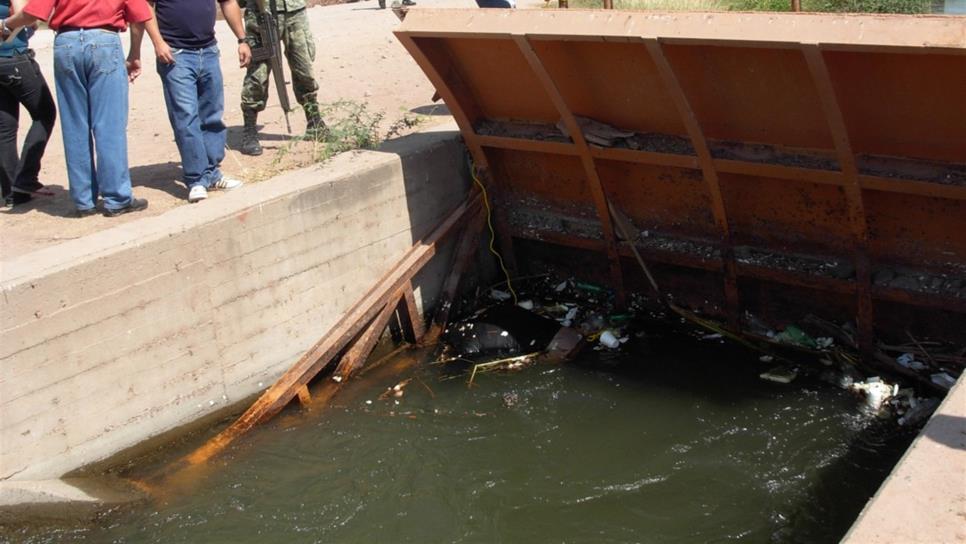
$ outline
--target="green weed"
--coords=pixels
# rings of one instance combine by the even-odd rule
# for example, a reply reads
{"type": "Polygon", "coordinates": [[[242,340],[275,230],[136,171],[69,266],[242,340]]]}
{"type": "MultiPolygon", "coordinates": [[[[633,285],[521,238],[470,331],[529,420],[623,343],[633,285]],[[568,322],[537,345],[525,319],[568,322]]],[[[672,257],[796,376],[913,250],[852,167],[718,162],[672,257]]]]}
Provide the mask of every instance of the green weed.
{"type": "Polygon", "coordinates": [[[402,117],[391,123],[384,132],[380,129],[385,119],[385,113],[371,111],[365,103],[347,100],[320,105],[320,113],[326,123],[327,129],[316,133],[309,132],[293,138],[278,150],[273,160],[272,166],[278,168],[284,159],[299,149],[309,146],[310,156],[308,162],[323,162],[340,153],[358,149],[373,149],[387,139],[400,135],[403,131],[417,126],[422,122],[422,118],[406,112],[402,117]]]}

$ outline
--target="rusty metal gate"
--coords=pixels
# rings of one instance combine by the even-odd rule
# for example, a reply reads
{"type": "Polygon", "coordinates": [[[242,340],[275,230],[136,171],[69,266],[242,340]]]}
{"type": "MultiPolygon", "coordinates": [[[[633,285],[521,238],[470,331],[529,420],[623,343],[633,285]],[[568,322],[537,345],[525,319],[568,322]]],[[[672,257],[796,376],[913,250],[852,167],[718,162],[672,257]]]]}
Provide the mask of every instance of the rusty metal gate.
{"type": "Polygon", "coordinates": [[[749,318],[779,324],[809,313],[856,323],[861,344],[909,330],[966,343],[966,19],[954,17],[735,13],[676,13],[552,10],[418,10],[411,10],[396,34],[442,96],[454,116],[474,160],[496,193],[494,209],[504,248],[521,267],[532,260],[553,261],[588,274],[597,269],[619,294],[644,286],[627,245],[620,242],[608,206],[613,205],[635,225],[633,242],[677,300],[747,329],[749,318]]]}

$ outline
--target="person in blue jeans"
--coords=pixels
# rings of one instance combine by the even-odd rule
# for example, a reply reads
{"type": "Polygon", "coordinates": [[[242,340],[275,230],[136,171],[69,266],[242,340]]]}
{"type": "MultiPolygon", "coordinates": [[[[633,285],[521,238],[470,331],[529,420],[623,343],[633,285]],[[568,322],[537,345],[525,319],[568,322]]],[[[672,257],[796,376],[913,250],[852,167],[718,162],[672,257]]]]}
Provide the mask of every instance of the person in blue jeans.
{"type": "Polygon", "coordinates": [[[110,217],[147,208],[148,200],[133,198],[127,154],[128,84],[141,74],[139,64],[126,64],[119,33],[127,29],[128,24],[143,31],[144,23],[152,19],[152,13],[145,0],[30,0],[23,10],[4,20],[0,26],[4,37],[19,28],[44,20],[57,32],[54,43],[55,84],[60,115],[70,191],[79,216],[95,214],[98,197],[102,197],[105,215],[110,217]]]}
{"type": "MultiPolygon", "coordinates": [[[[251,50],[245,39],[245,31],[241,10],[236,0],[153,0],[156,22],[149,22],[145,27],[154,46],[157,58],[157,70],[162,80],[167,111],[181,157],[184,182],[188,189],[188,202],[198,202],[207,198],[209,190],[232,190],[244,183],[224,175],[219,168],[225,155],[227,128],[223,121],[224,105],[224,88],[220,66],[220,55],[215,36],[216,3],[220,5],[222,14],[238,40],[238,57],[241,68],[251,62],[251,50]]],[[[132,30],[132,45],[129,61],[138,61],[143,34],[137,30],[132,30]]]]}

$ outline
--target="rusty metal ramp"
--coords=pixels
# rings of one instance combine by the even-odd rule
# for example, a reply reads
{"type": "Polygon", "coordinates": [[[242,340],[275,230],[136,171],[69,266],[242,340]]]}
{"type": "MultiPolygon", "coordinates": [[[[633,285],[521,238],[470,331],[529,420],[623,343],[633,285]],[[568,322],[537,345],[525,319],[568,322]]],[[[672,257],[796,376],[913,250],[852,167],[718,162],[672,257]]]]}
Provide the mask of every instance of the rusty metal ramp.
{"type": "Polygon", "coordinates": [[[600,276],[620,293],[647,289],[628,245],[615,230],[611,206],[634,227],[631,241],[676,300],[748,329],[750,319],[782,324],[809,314],[856,323],[861,344],[910,332],[966,343],[966,17],[730,13],[673,13],[555,10],[440,10],[412,9],[396,34],[435,86],[456,119],[475,162],[491,187],[503,247],[522,269],[537,260],[600,276]]]}

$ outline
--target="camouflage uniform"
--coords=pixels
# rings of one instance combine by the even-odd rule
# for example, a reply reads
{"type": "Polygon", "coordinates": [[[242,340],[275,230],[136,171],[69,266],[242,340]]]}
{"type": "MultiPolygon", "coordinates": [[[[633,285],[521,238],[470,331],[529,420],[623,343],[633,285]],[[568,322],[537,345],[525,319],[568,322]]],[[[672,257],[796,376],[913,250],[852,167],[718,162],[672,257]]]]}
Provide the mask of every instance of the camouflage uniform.
{"type": "MultiPolygon", "coordinates": [[[[318,85],[313,75],[312,63],[315,57],[316,49],[306,11],[306,0],[275,0],[276,16],[281,39],[292,76],[293,91],[297,102],[304,107],[308,104],[315,104],[318,85]]],[[[252,62],[248,68],[241,95],[241,110],[260,112],[266,107],[269,85],[269,65],[267,61],[252,62]]],[[[245,14],[246,33],[248,42],[253,49],[261,45],[256,5],[253,0],[239,4],[248,4],[245,14]]],[[[266,5],[270,5],[269,0],[265,0],[266,5]]]]}

